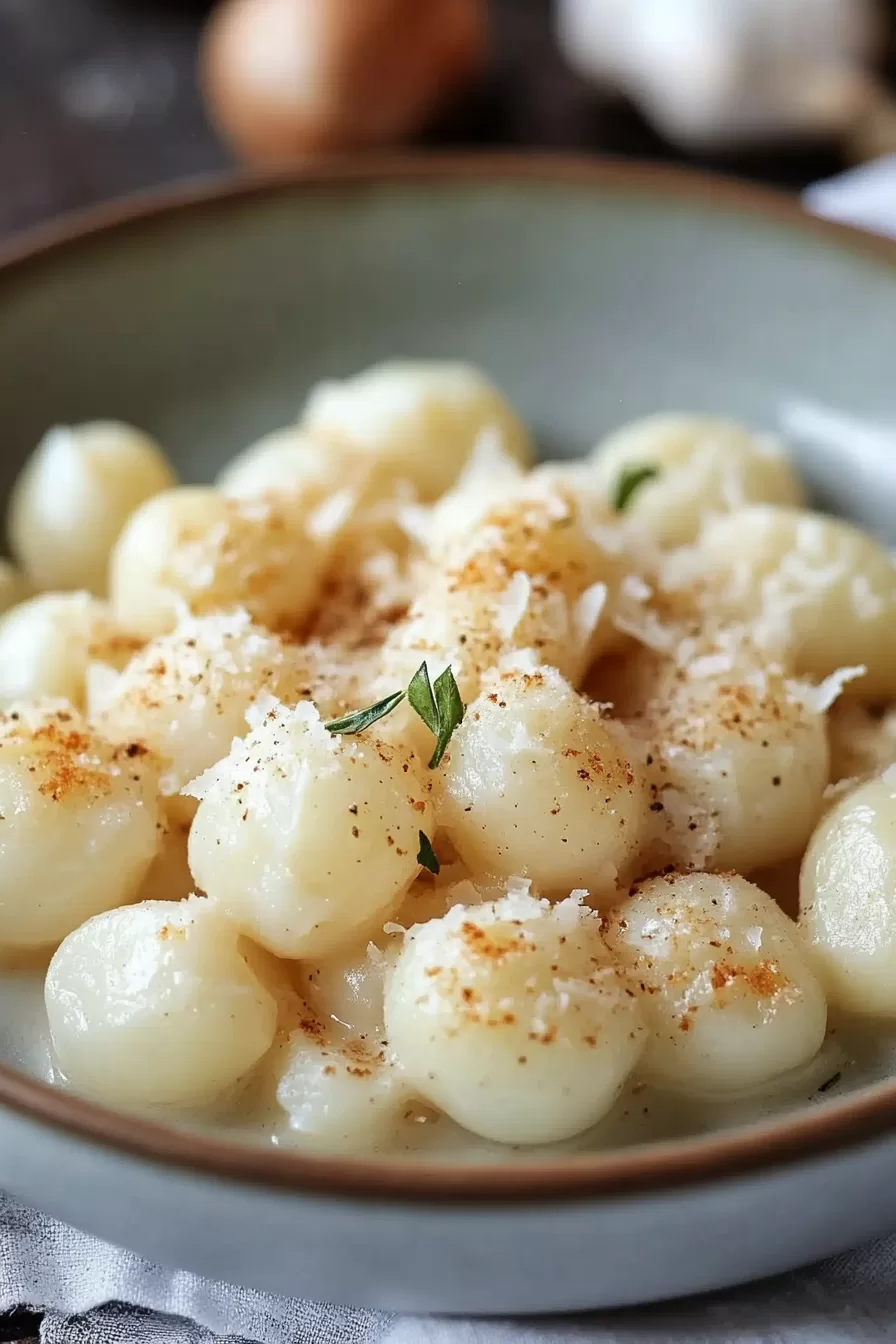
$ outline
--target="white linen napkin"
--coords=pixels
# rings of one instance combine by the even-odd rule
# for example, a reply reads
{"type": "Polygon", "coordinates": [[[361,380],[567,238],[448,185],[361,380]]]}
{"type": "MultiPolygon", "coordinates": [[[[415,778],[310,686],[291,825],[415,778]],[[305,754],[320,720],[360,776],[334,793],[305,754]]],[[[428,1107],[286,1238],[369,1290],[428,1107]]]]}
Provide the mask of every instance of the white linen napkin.
{"type": "Polygon", "coordinates": [[[806,1270],[719,1294],[638,1309],[549,1319],[466,1321],[399,1317],[278,1298],[205,1280],[191,1274],[159,1268],[0,1197],[0,1311],[20,1304],[47,1310],[40,1338],[47,1344],[209,1344],[225,1338],[232,1344],[441,1344],[762,1344],[864,1344],[896,1338],[896,1236],[806,1270]]]}
{"type": "MultiPolygon", "coordinates": [[[[22,1305],[46,1312],[40,1336],[46,1344],[208,1344],[226,1337],[233,1344],[472,1344],[859,1344],[896,1339],[896,1236],[806,1270],[728,1292],[661,1306],[559,1319],[469,1322],[399,1317],[277,1298],[212,1282],[187,1273],[161,1269],[0,1197],[0,1312],[22,1305]]],[[[896,159],[896,155],[808,189],[805,204],[818,214],[896,236],[896,159]]]]}
{"type": "Polygon", "coordinates": [[[896,153],[856,168],[837,177],[814,184],[804,192],[803,201],[807,209],[821,216],[896,238],[896,153]]]}

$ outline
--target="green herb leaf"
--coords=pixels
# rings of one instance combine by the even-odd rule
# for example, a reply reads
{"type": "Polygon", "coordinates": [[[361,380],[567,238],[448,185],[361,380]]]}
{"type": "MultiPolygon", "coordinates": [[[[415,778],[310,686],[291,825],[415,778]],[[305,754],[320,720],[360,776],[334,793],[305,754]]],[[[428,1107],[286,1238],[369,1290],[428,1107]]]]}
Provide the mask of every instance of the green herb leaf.
{"type": "Polygon", "coordinates": [[[407,696],[410,705],[430,730],[437,735],[439,731],[439,712],[431,683],[427,665],[424,661],[413,677],[408,687],[407,696]]]}
{"type": "Polygon", "coordinates": [[[450,666],[441,673],[433,687],[425,660],[410,681],[407,691],[398,691],[369,707],[349,713],[324,725],[332,734],[355,734],[360,733],[396,708],[405,698],[424,723],[436,737],[436,746],[429,764],[429,769],[434,769],[440,764],[453,733],[463,719],[465,710],[453,673],[450,666]]]}
{"type": "Polygon", "coordinates": [[[435,750],[429,764],[429,769],[435,769],[441,761],[453,733],[464,717],[465,709],[451,667],[447,667],[436,680],[434,687],[431,682],[427,664],[424,660],[410,682],[407,693],[410,705],[437,739],[435,750]]]}
{"type": "Polygon", "coordinates": [[[325,728],[332,734],[358,734],[390,713],[405,699],[406,691],[398,691],[369,707],[351,712],[342,717],[324,724],[325,728]]]}
{"type": "Polygon", "coordinates": [[[419,834],[419,850],[416,861],[434,875],[438,875],[440,871],[440,863],[426,834],[420,829],[419,834]]]}
{"type": "Polygon", "coordinates": [[[433,770],[440,764],[453,733],[463,720],[465,709],[450,665],[436,680],[434,687],[435,699],[438,715],[437,745],[428,766],[433,770]]]}
{"type": "Polygon", "coordinates": [[[613,507],[616,512],[622,512],[627,508],[636,492],[646,483],[660,475],[659,467],[650,465],[645,465],[625,468],[622,472],[617,484],[613,507]]]}

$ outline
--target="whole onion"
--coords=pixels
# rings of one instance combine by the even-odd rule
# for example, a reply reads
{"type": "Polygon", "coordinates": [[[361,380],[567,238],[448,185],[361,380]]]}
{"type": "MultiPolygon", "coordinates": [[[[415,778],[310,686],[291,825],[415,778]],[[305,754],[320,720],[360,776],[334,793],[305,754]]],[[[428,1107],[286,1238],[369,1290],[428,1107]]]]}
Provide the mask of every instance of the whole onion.
{"type": "Polygon", "coordinates": [[[210,115],[222,135],[242,157],[258,160],[280,160],[299,154],[328,152],[395,143],[417,132],[441,104],[474,76],[484,60],[488,42],[484,0],[225,0],[209,19],[200,54],[200,77],[210,115]]]}

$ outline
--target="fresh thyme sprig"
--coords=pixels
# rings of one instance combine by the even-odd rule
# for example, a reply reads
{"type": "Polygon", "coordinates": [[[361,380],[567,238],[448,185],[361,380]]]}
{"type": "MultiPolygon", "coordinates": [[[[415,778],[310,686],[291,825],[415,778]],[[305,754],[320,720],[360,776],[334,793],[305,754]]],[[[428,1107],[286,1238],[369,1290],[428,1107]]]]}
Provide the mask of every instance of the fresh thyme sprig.
{"type": "Polygon", "coordinates": [[[329,732],[336,734],[355,734],[360,733],[391,712],[406,699],[418,716],[436,737],[436,745],[428,767],[433,770],[440,764],[453,734],[463,719],[465,710],[456,681],[449,665],[432,684],[425,660],[415,673],[406,690],[397,691],[373,705],[347,714],[324,725],[329,732]]]}

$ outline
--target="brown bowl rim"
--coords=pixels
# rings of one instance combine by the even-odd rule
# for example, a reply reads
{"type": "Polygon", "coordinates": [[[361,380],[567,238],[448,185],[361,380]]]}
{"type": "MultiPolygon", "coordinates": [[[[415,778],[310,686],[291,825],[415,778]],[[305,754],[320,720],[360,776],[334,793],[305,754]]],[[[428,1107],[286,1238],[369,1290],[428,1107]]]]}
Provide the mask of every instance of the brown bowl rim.
{"type": "MultiPolygon", "coordinates": [[[[896,1129],[896,1078],[845,1098],[802,1109],[789,1116],[703,1137],[647,1144],[621,1150],[486,1165],[401,1159],[309,1155],[264,1148],[115,1111],[0,1064],[0,1106],[40,1125],[141,1160],[274,1190],[361,1200],[481,1205],[509,1202],[544,1202],[651,1194],[692,1184],[742,1177],[885,1137],[896,1129]]],[[[277,194],[352,186],[531,183],[657,196],[809,234],[845,250],[886,263],[896,272],[896,242],[806,214],[797,201],[770,189],[681,168],[606,159],[529,154],[407,155],[313,161],[260,173],[204,178],[104,205],[35,229],[0,248],[0,283],[91,242],[165,220],[277,194]]]]}

